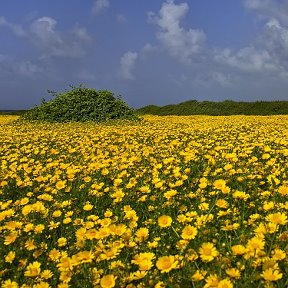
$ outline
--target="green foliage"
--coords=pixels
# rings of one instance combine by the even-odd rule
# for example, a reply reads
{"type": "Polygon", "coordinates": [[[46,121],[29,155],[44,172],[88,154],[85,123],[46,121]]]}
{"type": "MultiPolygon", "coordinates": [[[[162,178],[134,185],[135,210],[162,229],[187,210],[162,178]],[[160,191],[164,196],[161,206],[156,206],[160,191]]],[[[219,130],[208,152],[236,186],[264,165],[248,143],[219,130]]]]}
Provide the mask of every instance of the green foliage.
{"type": "Polygon", "coordinates": [[[163,106],[161,107],[153,105],[146,106],[137,110],[138,114],[166,115],[210,115],[214,116],[221,115],[225,116],[226,115],[288,115],[288,101],[273,101],[267,102],[263,101],[251,102],[235,102],[230,100],[226,100],[222,102],[216,102],[206,101],[200,102],[196,100],[191,100],[177,104],[163,106]]]}
{"type": "Polygon", "coordinates": [[[27,112],[27,110],[0,110],[0,115],[16,115],[20,116],[27,112]]]}
{"type": "Polygon", "coordinates": [[[107,90],[101,90],[97,91],[80,85],[79,87],[71,87],[72,89],[63,93],[58,93],[51,91],[47,91],[54,96],[54,99],[47,102],[43,98],[40,106],[37,106],[24,114],[23,118],[27,120],[36,120],[52,122],[68,122],[70,121],[83,122],[87,121],[102,122],[109,120],[119,119],[130,120],[140,120],[136,115],[134,110],[128,107],[126,103],[119,98],[121,97],[115,97],[113,93],[107,90]]]}

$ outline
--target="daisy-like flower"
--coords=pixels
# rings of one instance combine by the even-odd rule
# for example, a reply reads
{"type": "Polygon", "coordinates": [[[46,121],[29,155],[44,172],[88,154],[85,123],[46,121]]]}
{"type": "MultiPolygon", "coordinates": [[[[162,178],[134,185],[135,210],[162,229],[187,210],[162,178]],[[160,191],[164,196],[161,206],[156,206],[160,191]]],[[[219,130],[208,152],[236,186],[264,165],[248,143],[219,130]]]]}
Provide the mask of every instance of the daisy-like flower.
{"type": "Polygon", "coordinates": [[[137,239],[135,239],[139,242],[142,242],[143,241],[149,236],[149,232],[148,228],[144,227],[141,227],[143,228],[139,228],[136,232],[135,235],[137,239]]]}
{"type": "Polygon", "coordinates": [[[217,179],[219,180],[215,180],[213,183],[213,187],[219,190],[223,190],[221,189],[225,188],[226,184],[226,181],[223,179],[217,179]]]}
{"type": "Polygon", "coordinates": [[[67,241],[68,240],[64,237],[60,237],[57,241],[59,247],[62,247],[66,245],[67,241]]]}
{"type": "Polygon", "coordinates": [[[10,263],[12,263],[14,259],[16,254],[15,253],[14,251],[10,251],[5,257],[5,262],[10,263]]]}
{"type": "Polygon", "coordinates": [[[84,211],[89,211],[93,209],[93,205],[89,203],[91,202],[87,201],[83,208],[84,211]]]}
{"type": "Polygon", "coordinates": [[[233,283],[228,279],[224,279],[220,281],[219,282],[217,286],[217,288],[233,288],[233,283]]]}
{"type": "Polygon", "coordinates": [[[181,237],[186,240],[190,240],[195,238],[198,232],[197,233],[197,228],[190,225],[186,225],[188,226],[185,226],[183,230],[182,229],[181,237]]]}
{"type": "Polygon", "coordinates": [[[66,181],[63,181],[59,180],[56,184],[55,186],[57,190],[61,190],[61,189],[65,188],[66,184],[66,181]]]}
{"type": "Polygon", "coordinates": [[[264,270],[261,275],[262,278],[266,281],[276,281],[282,278],[283,274],[277,269],[269,268],[265,270],[264,270]]]}
{"type": "Polygon", "coordinates": [[[213,260],[213,259],[219,255],[219,253],[215,247],[213,243],[209,242],[202,244],[199,250],[200,258],[205,262],[209,262],[213,260]]]}
{"type": "Polygon", "coordinates": [[[213,288],[217,287],[218,284],[220,280],[216,274],[213,274],[209,275],[207,278],[206,276],[205,282],[206,282],[204,286],[204,288],[210,288],[214,287],[213,288]]]}
{"type": "Polygon", "coordinates": [[[161,228],[165,228],[171,226],[172,222],[172,218],[170,216],[166,215],[160,215],[162,216],[158,217],[158,224],[161,228]]]}
{"type": "Polygon", "coordinates": [[[280,225],[284,225],[288,222],[287,217],[284,213],[276,212],[278,213],[274,213],[267,215],[266,220],[273,223],[280,225]]]}
{"type": "Polygon", "coordinates": [[[235,268],[230,268],[225,270],[226,274],[232,278],[236,278],[236,279],[240,278],[241,275],[239,270],[235,268]]]}
{"type": "Polygon", "coordinates": [[[254,237],[250,239],[249,239],[246,247],[248,251],[248,255],[251,256],[256,256],[259,252],[263,250],[265,245],[265,240],[262,238],[258,237],[254,237]]]}
{"type": "Polygon", "coordinates": [[[41,263],[40,263],[36,261],[32,263],[31,263],[28,265],[24,274],[27,277],[35,277],[40,275],[41,271],[41,263]]]}
{"type": "Polygon", "coordinates": [[[16,238],[17,240],[18,234],[16,231],[12,231],[11,233],[6,236],[5,235],[4,241],[4,245],[9,245],[14,242],[15,242],[16,238]]]}
{"type": "Polygon", "coordinates": [[[153,265],[152,261],[155,257],[154,253],[148,252],[144,253],[141,253],[136,255],[132,261],[132,263],[133,263],[139,266],[139,270],[142,271],[146,271],[151,269],[153,265]]]}
{"type": "Polygon", "coordinates": [[[45,270],[41,273],[42,278],[46,279],[46,280],[52,277],[53,275],[53,273],[51,272],[52,271],[47,269],[45,270]]]}
{"type": "Polygon", "coordinates": [[[100,283],[101,288],[110,288],[115,287],[115,283],[116,277],[114,275],[110,274],[109,275],[105,275],[101,278],[100,283]]]}
{"type": "Polygon", "coordinates": [[[278,260],[282,260],[286,258],[286,254],[285,251],[284,251],[280,249],[274,249],[272,252],[272,259],[278,261],[278,260]]]}
{"type": "Polygon", "coordinates": [[[12,282],[9,278],[8,280],[4,281],[2,284],[1,288],[17,288],[19,287],[17,282],[13,281],[12,282]]]}
{"type": "Polygon", "coordinates": [[[288,185],[282,185],[278,187],[278,191],[282,196],[286,196],[288,193],[288,185]]]}
{"type": "Polygon", "coordinates": [[[231,247],[233,255],[242,255],[246,253],[246,248],[242,245],[234,245],[231,247]]]}
{"type": "Polygon", "coordinates": [[[191,276],[192,281],[200,281],[204,279],[206,274],[208,273],[205,271],[197,270],[192,276],[192,278],[191,276]]]}
{"type": "Polygon", "coordinates": [[[156,266],[161,272],[162,273],[168,272],[174,269],[177,269],[178,267],[178,261],[177,261],[175,256],[169,255],[171,256],[165,256],[159,257],[156,263],[156,266]]]}

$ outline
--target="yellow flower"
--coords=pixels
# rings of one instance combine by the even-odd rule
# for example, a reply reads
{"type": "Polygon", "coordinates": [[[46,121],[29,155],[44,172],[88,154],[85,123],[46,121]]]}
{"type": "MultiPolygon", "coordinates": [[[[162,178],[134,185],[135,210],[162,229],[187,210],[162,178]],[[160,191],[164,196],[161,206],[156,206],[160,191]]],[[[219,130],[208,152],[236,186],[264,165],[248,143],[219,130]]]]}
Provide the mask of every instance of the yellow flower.
{"type": "Polygon", "coordinates": [[[224,279],[220,281],[219,280],[219,284],[218,282],[217,288],[233,288],[233,284],[232,283],[229,279],[224,279]]]}
{"type": "Polygon", "coordinates": [[[42,224],[39,224],[34,227],[34,231],[36,234],[41,233],[42,233],[42,232],[45,228],[46,227],[42,224]]]}
{"type": "Polygon", "coordinates": [[[212,274],[208,276],[205,280],[206,284],[205,282],[204,288],[213,288],[217,287],[218,284],[220,280],[216,274],[212,274]]]}
{"type": "Polygon", "coordinates": [[[67,239],[64,237],[62,237],[58,239],[57,242],[59,247],[62,247],[66,245],[67,243],[67,239]]]}
{"type": "Polygon", "coordinates": [[[133,263],[139,266],[139,270],[142,271],[146,271],[151,269],[153,265],[152,261],[155,257],[154,253],[148,252],[144,253],[142,253],[135,255],[134,260],[132,260],[132,264],[133,263]]]}
{"type": "Polygon", "coordinates": [[[61,180],[57,182],[55,186],[57,190],[61,190],[61,189],[65,188],[66,184],[66,181],[61,181],[61,180]]]}
{"type": "Polygon", "coordinates": [[[40,275],[41,271],[41,263],[40,263],[36,261],[32,263],[31,263],[28,265],[24,274],[27,277],[35,277],[40,275]]]}
{"type": "Polygon", "coordinates": [[[165,288],[165,283],[163,281],[159,281],[159,283],[158,281],[154,287],[155,288],[165,288]]]}
{"type": "Polygon", "coordinates": [[[1,288],[17,288],[19,287],[17,282],[13,281],[12,282],[9,278],[8,280],[4,281],[2,284],[1,288]]]}
{"type": "Polygon", "coordinates": [[[26,241],[24,246],[27,250],[31,251],[29,250],[33,250],[37,248],[35,244],[33,239],[30,239],[26,241]]]}
{"type": "Polygon", "coordinates": [[[197,228],[190,225],[186,225],[182,231],[181,237],[184,239],[189,240],[194,239],[196,236],[198,232],[197,233],[197,228]]]}
{"type": "Polygon", "coordinates": [[[205,271],[198,270],[191,276],[193,277],[191,277],[193,281],[200,281],[204,279],[206,274],[208,273],[205,271]]]}
{"type": "Polygon", "coordinates": [[[4,237],[4,245],[9,245],[14,242],[15,242],[16,238],[17,240],[18,234],[16,231],[12,231],[11,233],[4,237]]]}
{"type": "Polygon", "coordinates": [[[61,255],[60,251],[54,248],[55,249],[53,249],[49,252],[48,256],[52,261],[56,262],[60,259],[61,255]]]}
{"type": "Polygon", "coordinates": [[[276,281],[282,278],[283,274],[279,272],[279,270],[271,268],[267,268],[269,269],[264,270],[261,275],[262,278],[266,281],[276,281]]]}
{"type": "Polygon", "coordinates": [[[168,200],[169,200],[178,193],[176,190],[170,190],[164,193],[164,197],[168,200]]]}
{"type": "Polygon", "coordinates": [[[140,228],[136,231],[135,236],[136,236],[136,240],[140,242],[144,241],[149,235],[149,231],[148,228],[143,227],[141,228],[140,228]]]}
{"type": "Polygon", "coordinates": [[[247,243],[246,247],[249,253],[247,254],[250,256],[257,256],[257,255],[260,251],[264,249],[265,243],[264,239],[260,237],[254,237],[250,239],[249,239],[247,243]]]}
{"type": "Polygon", "coordinates": [[[52,215],[54,217],[60,217],[62,213],[60,210],[55,210],[52,215]]]}
{"type": "Polygon", "coordinates": [[[216,202],[216,206],[220,208],[224,208],[223,209],[227,208],[229,204],[228,203],[226,200],[222,199],[218,199],[216,202]]]}
{"type": "Polygon", "coordinates": [[[65,272],[69,271],[73,269],[73,263],[71,258],[69,257],[63,257],[60,259],[60,263],[57,264],[57,266],[61,272],[65,272]]]}
{"type": "Polygon", "coordinates": [[[168,227],[171,226],[172,222],[172,218],[170,216],[166,215],[161,215],[163,216],[158,217],[158,225],[162,228],[168,227]]]}
{"type": "Polygon", "coordinates": [[[215,180],[213,183],[213,187],[219,190],[223,190],[221,189],[225,188],[226,184],[226,181],[222,179],[217,179],[219,180],[215,180]]]}
{"type": "Polygon", "coordinates": [[[288,193],[288,185],[282,185],[278,187],[278,191],[282,196],[286,196],[288,193]]]}
{"type": "Polygon", "coordinates": [[[103,276],[100,281],[100,286],[103,288],[110,288],[115,287],[115,281],[116,279],[114,275],[110,274],[103,276]]]}
{"type": "Polygon", "coordinates": [[[48,269],[44,270],[41,274],[41,277],[45,279],[48,279],[52,277],[53,275],[53,273],[49,270],[48,269]]]}
{"type": "Polygon", "coordinates": [[[14,251],[10,251],[5,257],[5,262],[10,263],[12,263],[15,257],[15,252],[14,251]]]}
{"type": "Polygon", "coordinates": [[[89,203],[91,202],[87,201],[83,208],[84,211],[89,211],[93,209],[93,205],[89,203]]]}
{"type": "Polygon", "coordinates": [[[89,263],[93,261],[91,260],[93,260],[95,256],[94,255],[91,251],[81,251],[79,252],[75,255],[77,260],[77,262],[82,263],[89,263]]]}
{"type": "Polygon", "coordinates": [[[156,263],[156,267],[163,273],[171,271],[173,269],[177,269],[178,267],[178,262],[175,257],[176,256],[169,255],[171,256],[165,256],[159,257],[156,263]]]}
{"type": "Polygon", "coordinates": [[[236,279],[240,278],[241,275],[239,270],[235,268],[230,268],[225,270],[226,274],[232,278],[238,278],[236,279]]]}
{"type": "Polygon", "coordinates": [[[283,213],[278,212],[276,213],[275,213],[267,215],[266,220],[279,225],[284,225],[288,222],[287,220],[287,216],[283,213]]]}
{"type": "Polygon", "coordinates": [[[284,251],[280,249],[276,249],[272,251],[272,259],[278,261],[278,260],[282,260],[286,258],[286,254],[285,251],[284,251]]]}
{"type": "Polygon", "coordinates": [[[239,190],[235,191],[232,195],[234,199],[236,199],[245,200],[245,201],[249,198],[250,198],[249,194],[246,193],[242,191],[237,191],[239,190]]]}
{"type": "Polygon", "coordinates": [[[33,288],[50,288],[51,286],[46,282],[42,281],[38,283],[34,285],[33,284],[33,288]]]}
{"type": "Polygon", "coordinates": [[[266,211],[272,210],[275,206],[275,203],[272,201],[267,202],[269,201],[265,201],[263,205],[263,209],[266,211]]]}
{"type": "Polygon", "coordinates": [[[213,243],[207,242],[209,243],[203,243],[200,248],[199,250],[200,258],[205,262],[209,262],[213,260],[213,259],[219,255],[219,253],[215,247],[213,243]]]}

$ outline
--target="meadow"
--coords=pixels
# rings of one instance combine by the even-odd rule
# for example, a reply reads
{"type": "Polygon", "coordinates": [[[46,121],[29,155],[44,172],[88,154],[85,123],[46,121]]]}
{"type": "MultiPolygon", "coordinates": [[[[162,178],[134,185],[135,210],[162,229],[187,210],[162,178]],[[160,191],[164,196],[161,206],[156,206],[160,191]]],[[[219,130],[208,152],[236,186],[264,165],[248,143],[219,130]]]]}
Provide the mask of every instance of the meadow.
{"type": "Polygon", "coordinates": [[[288,287],[288,222],[287,218],[288,202],[288,116],[145,116],[142,122],[132,124],[128,122],[111,125],[87,123],[44,123],[15,121],[17,116],[1,116],[0,123],[0,288],[95,287],[107,288],[114,287],[140,288],[149,287],[217,287],[221,288],[240,287],[288,287]]]}

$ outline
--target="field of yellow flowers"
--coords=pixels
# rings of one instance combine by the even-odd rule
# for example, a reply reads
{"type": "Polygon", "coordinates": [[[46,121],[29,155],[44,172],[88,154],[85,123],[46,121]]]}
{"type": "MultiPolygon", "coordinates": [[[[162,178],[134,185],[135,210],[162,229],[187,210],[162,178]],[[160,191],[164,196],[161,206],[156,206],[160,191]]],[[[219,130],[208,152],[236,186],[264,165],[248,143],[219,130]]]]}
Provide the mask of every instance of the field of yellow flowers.
{"type": "Polygon", "coordinates": [[[134,124],[99,125],[90,123],[45,124],[16,121],[14,116],[0,116],[0,288],[95,287],[109,288],[114,287],[181,287],[288,287],[288,120],[288,116],[231,116],[227,117],[193,116],[180,117],[174,116],[144,116],[144,121],[134,124]]]}

